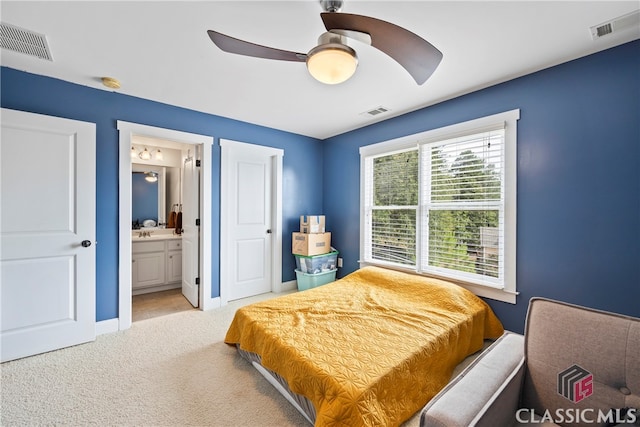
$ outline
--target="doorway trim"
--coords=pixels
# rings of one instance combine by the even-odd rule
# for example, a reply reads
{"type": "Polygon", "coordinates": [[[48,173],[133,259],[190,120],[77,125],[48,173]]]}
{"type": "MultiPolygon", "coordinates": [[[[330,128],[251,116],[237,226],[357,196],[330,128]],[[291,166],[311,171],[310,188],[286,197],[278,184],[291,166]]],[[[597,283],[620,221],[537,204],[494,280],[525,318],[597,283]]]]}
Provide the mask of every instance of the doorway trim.
{"type": "Polygon", "coordinates": [[[131,225],[131,168],[130,152],[133,136],[141,136],[173,141],[179,143],[196,145],[201,144],[203,148],[203,158],[200,179],[200,215],[202,219],[200,227],[200,246],[199,250],[201,277],[199,293],[200,304],[200,310],[206,310],[220,306],[220,297],[211,298],[211,287],[213,282],[211,261],[212,247],[212,202],[211,198],[212,182],[212,146],[214,142],[213,137],[117,120],[117,127],[119,134],[119,263],[118,330],[123,330],[131,327],[132,319],[132,311],[131,264],[132,260],[131,225]]]}
{"type": "MultiPolygon", "coordinates": [[[[235,145],[240,145],[271,156],[272,166],[272,217],[272,227],[273,237],[271,243],[271,292],[278,293],[283,292],[282,277],[282,202],[283,162],[284,150],[276,148],[247,143],[220,138],[221,155],[220,202],[221,206],[220,219],[220,248],[227,248],[229,240],[228,225],[231,220],[227,211],[228,195],[227,175],[229,148],[235,145]]],[[[220,292],[221,304],[224,305],[228,303],[229,292],[227,279],[229,272],[233,267],[228,265],[226,250],[220,250],[220,292]]]]}

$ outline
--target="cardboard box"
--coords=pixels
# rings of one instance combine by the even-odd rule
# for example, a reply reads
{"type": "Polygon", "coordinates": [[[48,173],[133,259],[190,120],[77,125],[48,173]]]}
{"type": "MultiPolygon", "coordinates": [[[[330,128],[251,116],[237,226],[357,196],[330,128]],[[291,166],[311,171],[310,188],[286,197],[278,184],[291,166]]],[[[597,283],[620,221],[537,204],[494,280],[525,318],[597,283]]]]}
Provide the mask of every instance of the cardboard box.
{"type": "Polygon", "coordinates": [[[306,216],[302,215],[300,218],[300,232],[305,233],[325,233],[325,215],[310,215],[306,216]]]}
{"type": "Polygon", "coordinates": [[[294,232],[292,235],[292,254],[309,256],[312,255],[319,255],[331,252],[331,232],[323,233],[317,233],[309,234],[311,233],[294,232]]]}

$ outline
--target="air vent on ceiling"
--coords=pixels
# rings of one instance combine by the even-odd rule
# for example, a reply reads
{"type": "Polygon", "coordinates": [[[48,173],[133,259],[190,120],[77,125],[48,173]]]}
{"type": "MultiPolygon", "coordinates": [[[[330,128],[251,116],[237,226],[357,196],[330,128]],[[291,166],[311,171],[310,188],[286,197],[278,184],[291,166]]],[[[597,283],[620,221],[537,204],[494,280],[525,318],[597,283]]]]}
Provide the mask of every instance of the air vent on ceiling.
{"type": "Polygon", "coordinates": [[[374,109],[361,113],[361,115],[370,116],[376,116],[383,113],[390,111],[391,110],[385,107],[380,106],[374,109]]]}
{"type": "Polygon", "coordinates": [[[626,29],[635,28],[640,28],[640,9],[596,26],[590,27],[592,38],[595,40],[613,33],[616,33],[626,29]]]}
{"type": "Polygon", "coordinates": [[[4,23],[0,23],[0,47],[20,53],[51,61],[53,60],[45,35],[41,34],[12,25],[4,23]]]}

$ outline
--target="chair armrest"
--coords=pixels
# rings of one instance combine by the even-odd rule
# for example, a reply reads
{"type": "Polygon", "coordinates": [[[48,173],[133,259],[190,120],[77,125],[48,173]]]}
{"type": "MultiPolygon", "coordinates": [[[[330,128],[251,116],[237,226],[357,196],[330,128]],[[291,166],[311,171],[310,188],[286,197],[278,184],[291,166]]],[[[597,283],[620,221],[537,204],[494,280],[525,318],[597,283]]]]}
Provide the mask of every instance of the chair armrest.
{"type": "Polygon", "coordinates": [[[524,371],[524,336],[506,332],[480,355],[429,402],[421,412],[420,427],[487,426],[507,426],[515,423],[515,416],[518,406],[524,371]]]}

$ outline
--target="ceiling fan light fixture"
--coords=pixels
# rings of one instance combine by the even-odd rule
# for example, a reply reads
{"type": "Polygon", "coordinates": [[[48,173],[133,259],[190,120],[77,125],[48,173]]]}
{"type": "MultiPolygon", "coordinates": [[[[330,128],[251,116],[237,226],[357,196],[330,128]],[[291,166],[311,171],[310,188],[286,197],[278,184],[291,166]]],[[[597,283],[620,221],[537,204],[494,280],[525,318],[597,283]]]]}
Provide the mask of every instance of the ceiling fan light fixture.
{"type": "Polygon", "coordinates": [[[340,43],[325,43],[314,48],[308,53],[306,63],[309,73],[317,80],[326,84],[339,84],[349,79],[355,73],[358,63],[358,59],[355,51],[348,46],[340,43]]]}
{"type": "Polygon", "coordinates": [[[422,85],[432,74],[441,62],[443,55],[436,47],[418,35],[398,25],[379,19],[362,15],[339,12],[344,2],[340,0],[318,0],[324,11],[320,15],[327,32],[321,35],[316,46],[308,54],[274,48],[239,39],[211,30],[206,31],[212,42],[223,51],[235,54],[267,59],[296,62],[306,62],[308,70],[313,77],[326,84],[336,84],[346,81],[355,73],[358,62],[356,52],[347,45],[346,40],[354,39],[377,49],[396,61],[408,72],[418,85],[422,85]]]}

